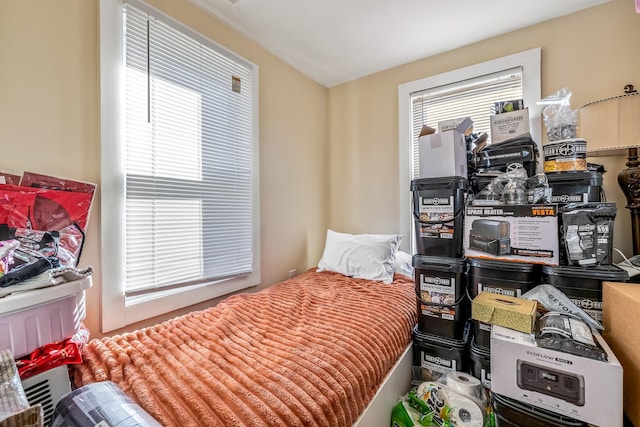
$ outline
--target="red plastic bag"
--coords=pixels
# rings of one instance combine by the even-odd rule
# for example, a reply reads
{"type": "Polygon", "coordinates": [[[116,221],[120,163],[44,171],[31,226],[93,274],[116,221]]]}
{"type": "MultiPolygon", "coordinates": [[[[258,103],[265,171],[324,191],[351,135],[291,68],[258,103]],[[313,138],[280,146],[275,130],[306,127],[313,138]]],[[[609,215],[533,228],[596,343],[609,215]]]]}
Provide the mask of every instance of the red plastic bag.
{"type": "Polygon", "coordinates": [[[60,342],[50,343],[35,350],[28,356],[16,360],[16,364],[20,378],[23,380],[42,372],[64,365],[82,363],[81,351],[88,341],[89,334],[87,329],[83,326],[75,335],[60,342]]]}
{"type": "Polygon", "coordinates": [[[0,223],[6,224],[10,227],[21,228],[19,227],[27,228],[30,224],[30,217],[35,201],[36,193],[27,193],[20,191],[18,186],[9,186],[8,184],[0,185],[0,223]]]}
{"type": "Polygon", "coordinates": [[[0,184],[0,221],[16,228],[30,228],[45,231],[57,231],[77,222],[84,233],[86,231],[93,195],[92,193],[65,191],[18,186],[6,184],[0,184]]]}

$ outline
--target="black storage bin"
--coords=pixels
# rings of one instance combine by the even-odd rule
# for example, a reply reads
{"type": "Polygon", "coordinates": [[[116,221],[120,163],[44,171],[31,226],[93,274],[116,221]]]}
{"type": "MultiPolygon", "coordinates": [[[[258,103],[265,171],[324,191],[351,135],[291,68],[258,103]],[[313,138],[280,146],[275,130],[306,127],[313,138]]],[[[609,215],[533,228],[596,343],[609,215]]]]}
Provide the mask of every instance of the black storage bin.
{"type": "Polygon", "coordinates": [[[490,170],[506,172],[509,165],[514,164],[520,164],[526,171],[528,176],[530,177],[536,174],[537,160],[538,153],[536,144],[529,138],[516,138],[490,145],[485,148],[476,154],[475,159],[475,168],[478,170],[490,170]]]}
{"type": "Polygon", "coordinates": [[[418,322],[418,329],[423,333],[432,334],[451,339],[463,339],[465,326],[469,313],[469,300],[466,294],[467,283],[466,274],[466,259],[431,257],[416,255],[413,257],[414,275],[414,280],[417,298],[418,322]]]}
{"type": "Polygon", "coordinates": [[[491,404],[494,414],[496,427],[587,427],[588,424],[547,410],[494,393],[492,393],[491,400],[491,404]]]}
{"type": "Polygon", "coordinates": [[[614,265],[589,268],[585,268],[569,266],[542,266],[542,283],[552,285],[562,292],[577,306],[581,308],[593,318],[602,323],[602,282],[606,281],[619,282],[625,282],[629,280],[628,272],[614,265]]]}
{"type": "MultiPolygon", "coordinates": [[[[511,296],[518,297],[530,290],[540,283],[540,266],[535,264],[521,263],[470,258],[467,262],[468,266],[468,284],[469,294],[473,299],[482,291],[511,296]]],[[[477,321],[473,321],[473,329],[476,345],[486,349],[490,348],[491,325],[477,321]]]]}
{"type": "Polygon", "coordinates": [[[468,372],[469,366],[469,357],[468,353],[469,337],[469,328],[466,326],[463,340],[458,340],[448,339],[432,334],[425,334],[419,331],[416,326],[413,331],[413,364],[419,371],[418,378],[413,379],[419,381],[435,381],[446,376],[450,372],[458,371],[463,372],[468,372]]]}
{"type": "Polygon", "coordinates": [[[475,341],[475,345],[479,347],[489,350],[491,341],[491,324],[475,320],[472,320],[473,330],[473,337],[475,341]]]}
{"type": "Polygon", "coordinates": [[[482,385],[487,389],[491,389],[491,362],[490,351],[485,348],[477,346],[473,337],[471,341],[469,356],[470,354],[470,374],[481,380],[482,385]]]}
{"type": "Polygon", "coordinates": [[[552,197],[551,202],[561,205],[572,203],[598,202],[602,201],[602,173],[594,171],[575,171],[573,172],[554,172],[546,173],[550,188],[552,189],[552,197]]]}
{"type": "Polygon", "coordinates": [[[412,180],[411,187],[413,195],[413,209],[417,254],[421,255],[459,258],[463,257],[463,215],[467,184],[466,178],[454,176],[455,177],[427,178],[412,180]]]}
{"type": "Polygon", "coordinates": [[[540,277],[540,271],[538,265],[533,264],[471,258],[467,260],[468,266],[468,274],[469,292],[472,297],[477,296],[482,291],[517,297],[531,289],[539,283],[540,277]]]}
{"type": "Polygon", "coordinates": [[[494,171],[487,171],[485,172],[481,172],[475,173],[469,177],[469,184],[470,190],[475,194],[477,194],[486,188],[493,180],[498,178],[504,172],[494,171]]]}

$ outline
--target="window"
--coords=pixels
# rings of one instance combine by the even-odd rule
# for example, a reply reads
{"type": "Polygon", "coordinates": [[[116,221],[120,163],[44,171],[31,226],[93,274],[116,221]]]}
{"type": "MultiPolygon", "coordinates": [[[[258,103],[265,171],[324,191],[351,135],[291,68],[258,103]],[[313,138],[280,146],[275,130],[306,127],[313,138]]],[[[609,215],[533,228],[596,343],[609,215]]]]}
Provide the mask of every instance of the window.
{"type": "Polygon", "coordinates": [[[411,246],[403,249],[414,252],[413,218],[410,182],[419,176],[418,145],[418,135],[424,123],[436,129],[439,121],[464,117],[471,117],[474,123],[474,132],[479,133],[486,132],[490,135],[489,123],[490,107],[495,101],[523,98],[525,106],[529,108],[533,140],[540,144],[540,113],[536,103],[540,98],[540,48],[531,50],[404,84],[399,86],[399,130],[401,223],[400,228],[403,233],[411,236],[411,246]]]}
{"type": "Polygon", "coordinates": [[[103,271],[102,328],[104,332],[257,284],[260,280],[259,260],[257,172],[257,67],[139,1],[101,0],[102,189],[103,197],[102,209],[103,271]]]}

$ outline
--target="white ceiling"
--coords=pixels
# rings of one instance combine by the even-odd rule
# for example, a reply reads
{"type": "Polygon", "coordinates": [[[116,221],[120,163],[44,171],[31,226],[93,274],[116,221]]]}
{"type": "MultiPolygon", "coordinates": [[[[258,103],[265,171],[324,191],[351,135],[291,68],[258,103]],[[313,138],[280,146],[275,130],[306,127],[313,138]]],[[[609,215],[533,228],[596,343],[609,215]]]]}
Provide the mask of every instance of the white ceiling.
{"type": "Polygon", "coordinates": [[[192,0],[191,1],[241,32],[281,59],[324,86],[328,87],[479,41],[607,2],[607,0],[370,0],[192,0]]]}

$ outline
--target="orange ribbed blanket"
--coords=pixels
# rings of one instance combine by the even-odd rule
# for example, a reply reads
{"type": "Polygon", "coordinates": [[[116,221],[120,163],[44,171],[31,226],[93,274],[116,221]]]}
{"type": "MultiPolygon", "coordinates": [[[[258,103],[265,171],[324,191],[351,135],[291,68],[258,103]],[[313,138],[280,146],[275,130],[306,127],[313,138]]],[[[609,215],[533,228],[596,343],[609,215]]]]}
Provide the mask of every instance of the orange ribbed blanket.
{"type": "Polygon", "coordinates": [[[233,295],[214,307],[182,316],[154,326],[112,337],[91,340],[84,350],[82,364],[75,367],[74,380],[78,386],[98,381],[111,380],[163,425],[184,427],[191,426],[351,426],[373,396],[382,380],[411,340],[412,328],[416,321],[416,300],[412,280],[397,274],[392,284],[350,278],[331,272],[318,273],[312,270],[258,292],[233,295]]]}

